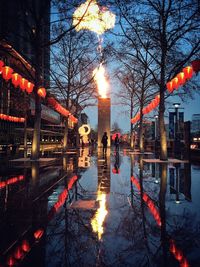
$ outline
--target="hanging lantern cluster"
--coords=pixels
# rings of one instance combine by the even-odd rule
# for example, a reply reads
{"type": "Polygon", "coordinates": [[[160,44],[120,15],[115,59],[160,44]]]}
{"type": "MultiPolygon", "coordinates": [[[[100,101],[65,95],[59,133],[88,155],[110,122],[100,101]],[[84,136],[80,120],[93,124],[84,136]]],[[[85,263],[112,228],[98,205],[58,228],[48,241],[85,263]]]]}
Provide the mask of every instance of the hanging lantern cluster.
{"type": "MultiPolygon", "coordinates": [[[[185,84],[186,81],[192,78],[194,70],[193,71],[193,66],[188,66],[184,68],[183,69],[183,70],[174,77],[171,81],[167,82],[166,86],[169,93],[171,93],[175,90],[178,90],[179,87],[185,84]]],[[[198,68],[198,64],[196,62],[197,67],[195,68],[198,68]]],[[[195,65],[195,64],[196,63],[192,64],[195,65]]]]}
{"type": "Polygon", "coordinates": [[[11,80],[11,81],[15,88],[19,87],[22,91],[26,91],[29,95],[33,90],[34,86],[35,85],[17,73],[13,71],[13,69],[8,66],[4,66],[4,63],[1,59],[0,61],[0,74],[2,75],[3,79],[7,81],[11,80]]]}
{"type": "Polygon", "coordinates": [[[0,114],[0,120],[10,121],[11,122],[24,123],[25,122],[25,118],[20,117],[16,117],[4,114],[0,114]]]}
{"type": "Polygon", "coordinates": [[[169,249],[170,251],[178,262],[179,262],[181,267],[189,267],[189,263],[187,259],[184,255],[182,251],[179,249],[177,247],[175,243],[175,240],[171,239],[170,240],[170,245],[169,249]]]}
{"type": "Polygon", "coordinates": [[[60,104],[55,100],[56,99],[52,97],[48,97],[47,100],[48,104],[52,106],[56,111],[65,117],[69,116],[69,119],[75,123],[79,122],[78,121],[78,119],[74,117],[71,113],[60,104]]]}
{"type": "Polygon", "coordinates": [[[24,180],[24,175],[20,175],[15,177],[10,178],[6,181],[1,181],[0,184],[0,189],[1,189],[7,186],[8,185],[10,185],[18,182],[24,180]]]}

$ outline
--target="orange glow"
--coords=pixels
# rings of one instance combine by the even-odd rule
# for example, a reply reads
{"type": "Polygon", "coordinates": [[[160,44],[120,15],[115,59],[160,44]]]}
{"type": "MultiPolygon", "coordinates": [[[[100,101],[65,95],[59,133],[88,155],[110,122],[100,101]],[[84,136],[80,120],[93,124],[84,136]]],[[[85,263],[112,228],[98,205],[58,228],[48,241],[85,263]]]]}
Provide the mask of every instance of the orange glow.
{"type": "Polygon", "coordinates": [[[6,81],[12,78],[13,69],[8,66],[6,66],[2,68],[2,75],[3,77],[6,81]]]}
{"type": "Polygon", "coordinates": [[[106,216],[108,212],[106,209],[106,194],[98,190],[97,195],[97,201],[99,201],[99,207],[91,221],[92,228],[94,232],[98,234],[98,239],[101,240],[102,236],[103,232],[104,234],[104,229],[103,224],[106,216]]]}
{"type": "Polygon", "coordinates": [[[108,83],[105,76],[105,70],[101,63],[99,67],[98,67],[93,71],[94,79],[95,80],[97,84],[98,90],[100,97],[105,98],[107,97],[108,83]]]}
{"type": "Polygon", "coordinates": [[[113,28],[115,24],[115,15],[111,12],[105,7],[100,8],[96,0],[90,1],[92,0],[87,0],[87,1],[79,6],[76,10],[73,15],[73,26],[77,25],[76,28],[77,31],[84,30],[84,29],[95,32],[99,35],[103,34],[103,33],[109,29],[113,28]]]}
{"type": "Polygon", "coordinates": [[[179,85],[183,85],[185,82],[185,76],[184,72],[180,72],[177,76],[179,83],[179,85]]]}
{"type": "Polygon", "coordinates": [[[39,88],[38,89],[37,93],[40,97],[45,98],[46,96],[46,89],[43,87],[41,87],[39,88]]]}
{"type": "Polygon", "coordinates": [[[193,74],[193,68],[190,66],[188,66],[184,68],[183,71],[185,75],[185,78],[190,79],[192,78],[193,74]]]}

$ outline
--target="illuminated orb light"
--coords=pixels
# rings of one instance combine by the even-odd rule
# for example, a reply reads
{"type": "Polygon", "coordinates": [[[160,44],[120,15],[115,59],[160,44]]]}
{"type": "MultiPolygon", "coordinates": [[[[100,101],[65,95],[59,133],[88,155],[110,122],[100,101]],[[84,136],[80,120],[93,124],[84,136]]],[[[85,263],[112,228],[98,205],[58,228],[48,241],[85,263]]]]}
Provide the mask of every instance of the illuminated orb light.
{"type": "Polygon", "coordinates": [[[98,67],[93,71],[94,79],[97,84],[98,90],[100,97],[105,98],[107,97],[108,83],[105,76],[105,69],[101,63],[99,67],[98,67]]]}
{"type": "Polygon", "coordinates": [[[114,27],[115,23],[115,15],[111,12],[105,7],[99,7],[96,0],[90,1],[92,0],[87,0],[87,1],[79,6],[75,11],[73,15],[73,25],[77,27],[75,27],[77,31],[83,30],[87,30],[92,31],[98,34],[99,35],[103,34],[104,32],[114,27]]]}

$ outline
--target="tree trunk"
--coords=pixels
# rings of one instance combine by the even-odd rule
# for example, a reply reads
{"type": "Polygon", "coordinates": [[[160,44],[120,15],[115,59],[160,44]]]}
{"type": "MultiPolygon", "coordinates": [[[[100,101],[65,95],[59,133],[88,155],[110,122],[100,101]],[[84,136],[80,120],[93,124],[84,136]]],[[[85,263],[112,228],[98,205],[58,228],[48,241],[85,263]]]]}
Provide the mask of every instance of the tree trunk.
{"type": "Polygon", "coordinates": [[[40,151],[40,139],[41,121],[41,100],[36,91],[35,96],[35,117],[34,128],[33,137],[32,148],[31,159],[33,160],[37,160],[39,159],[40,151]]]}
{"type": "Polygon", "coordinates": [[[161,228],[161,242],[163,250],[163,265],[161,266],[168,266],[167,261],[167,246],[166,227],[166,219],[165,204],[165,200],[167,184],[167,164],[165,163],[163,164],[161,164],[161,178],[160,189],[159,198],[160,210],[161,228]]]}
{"type": "Polygon", "coordinates": [[[66,151],[68,147],[68,118],[65,118],[65,126],[64,131],[63,146],[63,151],[66,151]]]}
{"type": "Polygon", "coordinates": [[[143,153],[144,151],[144,142],[143,131],[143,127],[142,118],[140,122],[139,137],[139,147],[140,153],[143,153]]]}

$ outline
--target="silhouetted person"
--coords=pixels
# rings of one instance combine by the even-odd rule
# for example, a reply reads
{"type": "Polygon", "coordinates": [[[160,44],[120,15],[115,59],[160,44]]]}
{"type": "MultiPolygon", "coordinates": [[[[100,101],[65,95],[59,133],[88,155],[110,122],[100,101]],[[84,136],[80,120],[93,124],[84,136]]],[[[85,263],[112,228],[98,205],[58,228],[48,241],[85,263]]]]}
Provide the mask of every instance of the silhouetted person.
{"type": "Polygon", "coordinates": [[[107,153],[107,147],[108,139],[107,132],[104,132],[104,134],[102,138],[101,142],[103,145],[103,154],[107,153]]]}
{"type": "Polygon", "coordinates": [[[120,141],[118,135],[119,134],[116,134],[115,141],[114,140],[116,151],[119,151],[119,145],[120,141]]]}

